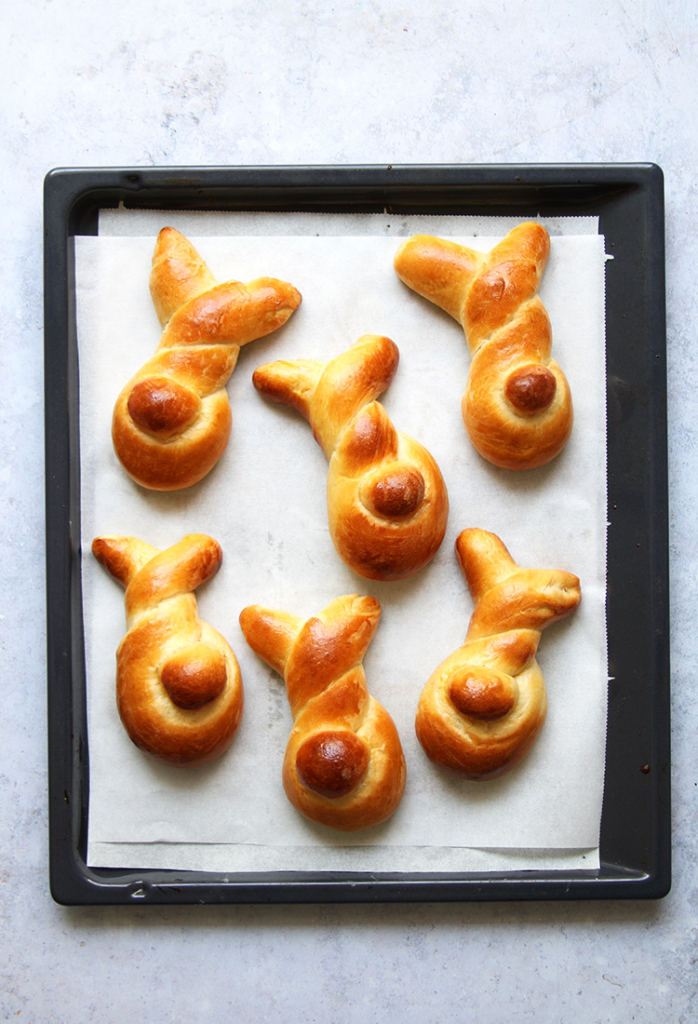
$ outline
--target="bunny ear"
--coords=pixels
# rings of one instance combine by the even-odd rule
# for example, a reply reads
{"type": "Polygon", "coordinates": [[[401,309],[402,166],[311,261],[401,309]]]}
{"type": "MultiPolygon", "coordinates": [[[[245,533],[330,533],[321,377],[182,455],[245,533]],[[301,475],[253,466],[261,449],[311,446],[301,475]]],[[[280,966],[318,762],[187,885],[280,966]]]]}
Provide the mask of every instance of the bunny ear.
{"type": "Polygon", "coordinates": [[[462,307],[461,321],[470,350],[473,354],[483,341],[505,326],[523,305],[536,295],[549,257],[550,243],[548,232],[539,223],[529,222],[514,227],[487,255],[478,274],[473,279],[462,307]]]}
{"type": "Polygon", "coordinates": [[[303,625],[302,619],[284,612],[256,605],[245,607],[239,617],[240,626],[249,646],[278,673],[283,677],[287,660],[290,651],[303,625]]]}
{"type": "Polygon", "coordinates": [[[500,538],[494,534],[477,528],[462,530],[456,541],[456,553],[473,599],[476,603],[484,593],[516,572],[519,568],[500,538]]]}
{"type": "Polygon", "coordinates": [[[216,286],[216,280],[196,249],[180,232],[170,227],[165,227],[159,233],[153,255],[150,282],[151,297],[161,324],[164,328],[178,308],[197,295],[216,286]]]}
{"type": "Polygon", "coordinates": [[[162,550],[134,537],[107,535],[96,538],[92,545],[92,551],[100,563],[127,588],[125,599],[128,620],[172,596],[192,592],[217,572],[222,562],[222,551],[217,541],[204,534],[189,534],[172,547],[162,550]]]}
{"type": "MultiPolygon", "coordinates": [[[[304,622],[285,664],[285,679],[290,706],[295,719],[303,708],[320,695],[332,684],[360,665],[376,630],[381,612],[380,605],[376,598],[347,595],[334,600],[321,612],[304,622]]],[[[350,697],[347,704],[356,711],[354,698],[350,697]]],[[[337,708],[341,702],[337,699],[337,708]]]]}
{"type": "Polygon", "coordinates": [[[581,600],[579,579],[571,573],[559,570],[520,569],[501,583],[484,593],[477,604],[470,621],[466,640],[520,631],[533,632],[539,637],[545,627],[570,615],[577,607],[581,600]]]}
{"type": "Polygon", "coordinates": [[[343,431],[360,410],[377,399],[389,385],[395,374],[399,360],[399,350],[393,341],[387,337],[367,334],[359,338],[349,349],[326,364],[312,399],[309,419],[317,439],[329,457],[336,447],[343,431]]]}
{"type": "Polygon", "coordinates": [[[326,363],[303,359],[292,361],[281,360],[260,366],[253,374],[253,382],[256,389],[273,401],[293,408],[309,421],[315,436],[328,458],[334,450],[340,435],[350,421],[361,408],[376,399],[388,386],[396,371],[399,359],[398,347],[388,338],[382,336],[364,335],[345,352],[326,363]]]}
{"type": "Polygon", "coordinates": [[[190,534],[174,545],[154,555],[130,581],[126,595],[126,609],[129,617],[137,615],[171,597],[193,592],[196,588],[216,574],[222,562],[222,551],[217,541],[204,534],[190,534]]]}
{"type": "Polygon", "coordinates": [[[115,535],[104,535],[94,539],[92,546],[92,552],[103,567],[127,588],[133,577],[161,550],[135,537],[115,535]]]}
{"type": "Polygon", "coordinates": [[[473,598],[476,603],[468,633],[468,639],[516,629],[524,629],[540,631],[548,625],[565,617],[575,610],[581,600],[579,579],[568,571],[523,568],[516,563],[499,537],[484,530],[472,528],[461,532],[456,541],[457,555],[473,598]]]}
{"type": "Polygon", "coordinates": [[[394,259],[395,270],[402,281],[415,292],[441,308],[459,322],[461,321],[461,310],[465,294],[474,276],[484,260],[484,255],[451,241],[431,236],[420,235],[407,239],[399,248],[394,259]]]}
{"type": "Polygon", "coordinates": [[[359,408],[375,400],[388,387],[394,376],[399,362],[399,351],[396,345],[389,337],[367,334],[362,336],[343,353],[327,363],[317,388],[316,399],[318,411],[338,422],[346,423],[359,408]]]}
{"type": "Polygon", "coordinates": [[[241,346],[271,333],[283,325],[301,303],[301,295],[293,285],[270,278],[260,278],[246,284],[230,281],[217,285],[192,298],[174,312],[161,338],[160,347],[164,348],[204,344],[233,344],[241,346]]]}
{"type": "Polygon", "coordinates": [[[314,392],[323,370],[323,363],[311,360],[281,360],[264,364],[253,372],[253,383],[256,389],[272,401],[292,408],[306,419],[310,419],[310,405],[314,392]]]}

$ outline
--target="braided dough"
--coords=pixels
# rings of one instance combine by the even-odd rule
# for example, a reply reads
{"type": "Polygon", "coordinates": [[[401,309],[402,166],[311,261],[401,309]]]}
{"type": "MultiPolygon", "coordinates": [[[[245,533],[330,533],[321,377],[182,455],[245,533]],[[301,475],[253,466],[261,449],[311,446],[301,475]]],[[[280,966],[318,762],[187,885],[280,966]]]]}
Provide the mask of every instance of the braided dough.
{"type": "Polygon", "coordinates": [[[232,417],[225,385],[233,371],[242,345],[271,333],[284,324],[301,302],[301,295],[292,285],[270,278],[261,278],[246,284],[232,281],[219,285],[191,243],[175,229],[167,227],[160,232],[154,252],[150,286],[154,307],[164,330],[156,354],[129,380],[117,399],[112,420],[112,437],[116,454],[129,475],[142,486],[162,491],[189,487],[204,477],[222,456],[230,436],[232,417]]]}
{"type": "Polygon", "coordinates": [[[395,429],[384,407],[376,399],[388,386],[397,369],[399,357],[397,346],[387,337],[364,335],[348,351],[326,363],[307,360],[273,362],[257,368],[253,376],[254,386],[271,400],[294,408],[308,420],[329,461],[327,500],[330,535],[342,560],[359,575],[374,580],[395,580],[414,574],[431,560],[443,540],[448,516],[447,491],[436,462],[422,445],[395,429]]]}
{"type": "Polygon", "coordinates": [[[578,578],[566,571],[521,569],[514,561],[498,536],[479,529],[467,529],[456,540],[457,555],[475,603],[465,642],[438,667],[427,683],[420,698],[416,719],[416,735],[428,756],[443,767],[469,779],[489,779],[504,774],[521,761],[534,742],[544,722],[547,708],[545,685],[535,657],[543,628],[571,614],[582,600],[578,578]]]}
{"type": "Polygon", "coordinates": [[[318,615],[307,620],[257,605],[245,608],[240,617],[241,628],[251,648],[284,678],[294,722],[285,753],[282,775],[284,789],[292,805],[310,820],[344,831],[370,828],[391,817],[401,800],[405,783],[405,760],[395,725],[385,709],[368,693],[362,661],[380,619],[380,606],[376,598],[351,595],[335,599],[318,615]]]}
{"type": "Polygon", "coordinates": [[[562,450],[572,430],[573,412],[568,382],[557,363],[551,357],[552,333],[548,315],[537,293],[550,250],[549,233],[540,225],[532,222],[519,225],[488,253],[480,253],[447,240],[426,236],[414,236],[403,243],[395,256],[395,270],[406,285],[453,316],[464,328],[472,360],[461,411],[468,434],[479,453],[497,466],[514,470],[532,468],[549,462],[562,450]]]}
{"type": "Polygon", "coordinates": [[[243,689],[237,660],[226,640],[199,618],[193,590],[217,572],[223,558],[219,544],[209,536],[193,534],[163,551],[136,538],[124,536],[102,536],[93,540],[92,551],[100,563],[126,587],[125,599],[128,630],[117,650],[117,704],[120,717],[132,741],[141,749],[164,763],[190,768],[211,761],[225,751],[237,731],[243,713],[243,689]]]}

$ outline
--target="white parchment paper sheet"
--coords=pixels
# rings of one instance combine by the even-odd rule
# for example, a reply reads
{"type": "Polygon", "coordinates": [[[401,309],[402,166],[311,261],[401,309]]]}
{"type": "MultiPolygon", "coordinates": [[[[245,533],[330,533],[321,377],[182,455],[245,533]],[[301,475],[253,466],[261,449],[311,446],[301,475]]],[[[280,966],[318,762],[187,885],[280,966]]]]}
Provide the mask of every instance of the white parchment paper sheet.
{"type": "MultiPolygon", "coordinates": [[[[604,240],[595,233],[555,235],[541,293],[553,323],[554,353],[570,380],[575,406],[575,430],[564,452],[549,466],[522,474],[500,470],[483,461],[471,447],[460,418],[460,400],[470,361],[462,331],[454,320],[404,287],[391,269],[397,240],[379,229],[376,234],[338,237],[323,234],[190,236],[219,279],[275,276],[291,281],[303,294],[303,304],[281,331],[244,347],[228,387],[234,416],[232,441],[217,468],[201,483],[183,493],[161,494],[140,489],[122,472],[111,447],[110,422],[114,399],[127,379],[155,351],[161,333],[147,289],[154,236],[76,238],[81,417],[83,572],[90,754],[89,864],[97,865],[212,869],[443,870],[596,865],[604,771],[607,670],[605,625],[606,477],[604,288],[604,240]],[[387,334],[401,349],[400,367],[383,401],[396,426],[424,443],[438,461],[449,489],[451,509],[446,539],[432,564],[407,582],[381,584],[364,581],[343,565],[329,540],[325,506],[326,460],[304,419],[263,399],[250,383],[254,367],[274,358],[332,358],[364,333],[387,334]],[[364,834],[338,835],[302,819],[287,802],[279,781],[281,762],[291,720],[282,681],[248,649],[238,625],[239,610],[253,601],[311,616],[341,593],[372,593],[382,603],[382,619],[365,661],[369,687],[396,720],[407,758],[408,780],[404,801],[391,821],[364,834]],[[583,603],[574,616],[544,632],[538,656],[549,690],[549,721],[524,765],[501,779],[481,784],[452,780],[428,762],[414,738],[414,713],[421,688],[435,666],[463,640],[473,606],[453,551],[459,530],[476,525],[497,532],[523,566],[566,568],[582,578],[583,603]],[[223,545],[224,565],[216,577],[198,591],[200,614],[228,637],[241,665],[246,697],[244,720],[231,750],[213,765],[185,772],[153,763],[132,745],[119,722],[114,699],[114,653],[124,631],[123,591],[92,558],[89,545],[99,533],[131,533],[163,548],[189,532],[208,532],[223,545]]],[[[488,236],[486,220],[455,239],[487,250],[502,234],[488,236]]],[[[414,233],[403,217],[399,232],[414,233]]],[[[175,216],[158,221],[179,226],[175,216]]]]}

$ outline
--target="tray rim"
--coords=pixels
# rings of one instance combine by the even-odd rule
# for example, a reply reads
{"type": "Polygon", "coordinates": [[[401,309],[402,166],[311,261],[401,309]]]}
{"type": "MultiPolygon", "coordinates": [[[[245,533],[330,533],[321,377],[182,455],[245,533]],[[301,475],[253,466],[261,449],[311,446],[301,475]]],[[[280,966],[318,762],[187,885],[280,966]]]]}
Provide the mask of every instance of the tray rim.
{"type": "MultiPolygon", "coordinates": [[[[120,903],[223,903],[376,902],[662,898],[671,887],[667,446],[663,173],[655,163],[617,164],[275,166],[128,168],[57,168],[47,173],[44,184],[44,255],[47,634],[50,888],[55,901],[65,905],[120,903]],[[653,680],[636,667],[633,671],[650,695],[650,706],[635,710],[650,771],[641,779],[621,778],[642,820],[642,864],[630,863],[633,853],[617,845],[604,857],[602,817],[602,862],[599,871],[536,871],[453,875],[283,872],[245,874],[87,868],[85,861],[89,772],[80,596],[79,437],[75,411],[79,387],[74,319],[74,268],[71,238],[95,232],[98,209],[121,202],[145,208],[192,209],[339,209],[359,212],[363,206],[407,209],[448,207],[446,212],[517,213],[529,217],[534,204],[594,212],[610,225],[613,205],[626,205],[635,219],[629,232],[641,240],[643,248],[626,261],[645,283],[646,326],[636,325],[645,344],[643,367],[608,381],[609,431],[612,410],[620,407],[619,433],[626,434],[638,414],[627,381],[642,373],[647,451],[640,497],[650,529],[646,544],[638,542],[639,556],[632,552],[634,578],[648,572],[648,583],[642,591],[656,639],[653,680]]],[[[613,448],[609,441],[609,522],[625,530],[634,517],[619,503],[637,495],[625,469],[612,473],[613,448]]],[[[609,692],[609,736],[619,727],[627,742],[635,742],[616,715],[609,692]]],[[[604,796],[604,819],[619,795],[609,790],[604,796]]],[[[619,330],[627,343],[629,327],[609,322],[606,331],[619,330]]],[[[627,560],[633,529],[619,556],[627,560]]],[[[609,579],[619,568],[609,557],[609,579]]],[[[608,740],[607,761],[616,752],[608,740]]],[[[610,246],[620,244],[611,229],[610,246]]],[[[609,619],[615,604],[609,595],[609,619]]]]}

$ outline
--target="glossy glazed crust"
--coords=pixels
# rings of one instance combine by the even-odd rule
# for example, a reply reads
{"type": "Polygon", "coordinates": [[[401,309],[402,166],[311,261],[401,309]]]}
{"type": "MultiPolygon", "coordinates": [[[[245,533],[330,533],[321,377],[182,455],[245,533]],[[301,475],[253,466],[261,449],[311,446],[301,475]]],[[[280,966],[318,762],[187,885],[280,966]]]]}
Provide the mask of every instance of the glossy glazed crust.
{"type": "Polygon", "coordinates": [[[292,805],[307,818],[338,830],[351,831],[370,828],[389,818],[399,806],[405,786],[405,761],[397,730],[388,712],[368,693],[362,662],[380,617],[380,605],[374,598],[348,595],[336,599],[318,615],[305,621],[287,613],[255,605],[244,609],[240,617],[241,628],[251,648],[284,677],[294,722],[283,761],[282,777],[284,789],[292,805]]]}
{"type": "Polygon", "coordinates": [[[535,657],[543,627],[570,615],[581,602],[579,579],[566,571],[521,569],[513,560],[498,536],[479,529],[463,530],[456,542],[457,555],[475,603],[465,643],[446,659],[429,678],[420,698],[416,719],[416,734],[427,755],[439,765],[467,779],[482,780],[503,775],[522,760],[535,740],[546,718],[547,702],[544,681],[535,657]]]}
{"type": "Polygon", "coordinates": [[[199,618],[193,590],[217,572],[223,558],[219,544],[206,535],[190,535],[164,552],[132,536],[102,536],[93,540],[92,551],[101,564],[126,587],[127,632],[117,649],[117,707],[125,729],[136,746],[162,762],[179,767],[195,767],[219,757],[232,742],[243,714],[243,688],[238,664],[232,649],[219,633],[199,618]]]}
{"type": "Polygon", "coordinates": [[[244,284],[237,282],[217,283],[192,244],[173,228],[164,228],[159,234],[153,258],[150,285],[154,306],[164,330],[156,354],[133,376],[120,393],[115,406],[112,423],[112,437],[116,454],[129,475],[142,486],[162,491],[188,487],[199,481],[213,468],[227,446],[233,420],[225,386],[235,367],[241,345],[271,333],[284,324],[301,302],[301,296],[291,284],[266,277],[244,284]]]}
{"type": "Polygon", "coordinates": [[[550,250],[549,236],[541,225],[531,222],[517,226],[488,253],[480,253],[450,241],[429,236],[414,236],[402,244],[395,257],[395,269],[405,284],[452,315],[464,328],[472,360],[462,404],[463,421],[475,447],[487,460],[506,469],[526,469],[545,464],[559,454],[569,437],[574,419],[569,386],[561,369],[551,355],[552,333],[548,315],[537,293],[550,250]]]}
{"type": "Polygon", "coordinates": [[[260,366],[252,376],[256,388],[270,399],[293,408],[308,420],[315,436],[330,460],[327,490],[328,519],[332,541],[345,563],[362,577],[377,580],[397,580],[414,574],[431,560],[443,540],[448,516],[448,499],[445,485],[435,460],[421,444],[396,429],[377,398],[389,384],[398,366],[397,346],[386,337],[365,335],[343,354],[325,364],[309,360],[281,361],[260,366]]]}

